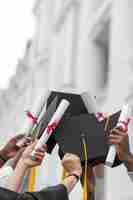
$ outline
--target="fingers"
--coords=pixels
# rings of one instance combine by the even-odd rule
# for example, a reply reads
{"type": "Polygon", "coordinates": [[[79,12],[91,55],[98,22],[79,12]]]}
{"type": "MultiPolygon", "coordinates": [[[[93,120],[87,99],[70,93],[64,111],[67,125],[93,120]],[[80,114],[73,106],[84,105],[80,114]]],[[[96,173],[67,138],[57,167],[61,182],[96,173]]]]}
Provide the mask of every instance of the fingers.
{"type": "Polygon", "coordinates": [[[65,158],[72,158],[79,159],[79,158],[76,154],[66,153],[64,157],[65,158]]]}
{"type": "Polygon", "coordinates": [[[80,159],[77,155],[68,153],[66,154],[65,155],[62,161],[62,163],[63,165],[68,162],[74,161],[80,163],[80,159]]]}
{"type": "Polygon", "coordinates": [[[110,133],[116,135],[116,134],[119,135],[124,136],[128,135],[128,132],[121,131],[115,128],[111,130],[110,133]]]}
{"type": "Polygon", "coordinates": [[[19,139],[21,140],[17,142],[17,146],[21,148],[23,147],[27,147],[28,146],[33,142],[31,137],[23,137],[25,138],[19,139]]]}
{"type": "Polygon", "coordinates": [[[37,140],[33,142],[26,148],[27,151],[27,149],[32,152],[34,149],[38,141],[37,140]]]}
{"type": "Polygon", "coordinates": [[[35,154],[35,159],[36,161],[40,161],[40,163],[43,159],[44,157],[44,153],[43,155],[37,154],[35,154]]]}
{"type": "Polygon", "coordinates": [[[111,133],[108,137],[108,142],[111,144],[116,144],[114,145],[119,144],[120,144],[127,138],[128,134],[129,133],[125,132],[119,130],[115,128],[111,130],[111,133]]]}
{"type": "Polygon", "coordinates": [[[82,169],[80,159],[77,155],[73,154],[71,154],[67,153],[67,155],[66,153],[62,161],[62,164],[65,169],[68,173],[72,173],[74,172],[80,176],[82,173],[82,169]]]}
{"type": "Polygon", "coordinates": [[[123,140],[124,139],[120,136],[116,135],[110,135],[109,138],[109,143],[112,144],[120,144],[123,140]]]}
{"type": "Polygon", "coordinates": [[[36,150],[34,155],[36,159],[42,161],[45,155],[45,151],[46,152],[44,148],[41,148],[36,150]]]}

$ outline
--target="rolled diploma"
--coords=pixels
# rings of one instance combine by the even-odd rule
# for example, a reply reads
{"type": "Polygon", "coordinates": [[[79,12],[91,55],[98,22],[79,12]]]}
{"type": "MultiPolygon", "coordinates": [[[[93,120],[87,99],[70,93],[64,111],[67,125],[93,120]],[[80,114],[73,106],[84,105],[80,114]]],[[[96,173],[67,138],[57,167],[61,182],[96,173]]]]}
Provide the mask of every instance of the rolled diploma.
{"type": "MultiPolygon", "coordinates": [[[[31,110],[32,111],[30,111],[33,116],[38,118],[42,110],[43,110],[44,113],[44,109],[46,100],[48,97],[50,93],[49,91],[46,91],[44,96],[44,90],[40,93],[42,94],[38,96],[31,110]]],[[[33,123],[32,119],[31,119],[27,116],[26,115],[26,120],[23,127],[21,128],[21,132],[24,133],[25,133],[25,137],[28,137],[30,133],[34,126],[35,128],[36,124],[33,123]]],[[[19,141],[16,145],[19,147],[21,147],[23,141],[19,141]]]]}
{"type": "Polygon", "coordinates": [[[34,159],[35,150],[42,147],[48,140],[52,133],[52,130],[49,134],[48,131],[48,127],[52,124],[56,122],[59,123],[68,107],[70,104],[67,100],[63,99],[59,105],[56,111],[53,115],[48,125],[44,131],[44,132],[38,142],[36,146],[35,147],[35,148],[31,154],[31,155],[34,159]]]}
{"type": "MultiPolygon", "coordinates": [[[[125,127],[123,123],[120,122],[122,121],[126,122],[129,117],[131,109],[129,105],[127,104],[128,105],[124,105],[123,107],[118,121],[116,127],[122,127],[124,129],[125,127]]],[[[109,149],[109,152],[108,152],[105,164],[110,167],[112,167],[113,164],[116,156],[116,151],[117,153],[116,148],[116,146],[115,145],[111,145],[109,149]]]]}
{"type": "MultiPolygon", "coordinates": [[[[30,111],[33,116],[37,118],[38,118],[40,114],[42,109],[43,109],[44,105],[45,102],[49,94],[49,90],[44,96],[44,90],[41,94],[41,95],[38,96],[31,110],[30,111]]],[[[32,120],[33,119],[28,118],[28,117],[27,115],[26,121],[23,128],[22,128],[21,132],[25,133],[26,135],[27,136],[28,136],[30,132],[35,125],[32,120]]]]}

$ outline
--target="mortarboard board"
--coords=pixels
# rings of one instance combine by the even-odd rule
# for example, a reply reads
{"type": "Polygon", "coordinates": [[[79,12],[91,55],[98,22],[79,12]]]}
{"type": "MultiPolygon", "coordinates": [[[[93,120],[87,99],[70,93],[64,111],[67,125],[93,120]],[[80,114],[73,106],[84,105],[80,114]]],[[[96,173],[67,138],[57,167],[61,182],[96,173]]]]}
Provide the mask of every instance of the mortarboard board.
{"type": "Polygon", "coordinates": [[[76,154],[80,157],[82,162],[84,162],[85,158],[83,153],[82,140],[83,134],[84,136],[86,141],[87,147],[87,154],[89,163],[93,165],[103,162],[104,162],[107,152],[108,149],[107,140],[105,136],[104,128],[102,123],[98,122],[94,115],[92,114],[80,114],[82,115],[70,117],[72,118],[71,119],[67,118],[64,119],[55,132],[55,139],[59,145],[60,148],[63,153],[71,153],[76,154]]]}
{"type": "MultiPolygon", "coordinates": [[[[109,147],[105,131],[104,130],[104,123],[98,122],[96,118],[93,114],[80,114],[82,115],[70,117],[72,118],[71,119],[67,118],[66,117],[55,131],[55,139],[56,141],[59,145],[60,149],[64,154],[67,153],[72,153],[77,154],[80,158],[83,163],[85,160],[84,152],[82,139],[84,139],[86,143],[87,151],[87,155],[89,164],[93,166],[105,162],[109,147]]],[[[122,163],[118,161],[117,157],[114,164],[114,167],[122,163]]],[[[118,117],[118,113],[111,116],[111,121],[113,118],[118,119],[115,117],[118,117]]],[[[115,126],[114,122],[114,120],[113,123],[115,126]]],[[[116,122],[117,124],[117,119],[116,122]]]]}
{"type": "MultiPolygon", "coordinates": [[[[120,113],[120,111],[112,115],[108,118],[102,121],[103,122],[98,122],[98,121],[94,115],[94,114],[88,112],[85,105],[81,95],[69,93],[65,93],[53,91],[50,95],[47,101],[47,104],[46,109],[48,110],[55,98],[56,96],[56,107],[57,107],[62,99],[67,99],[70,103],[70,105],[62,119],[59,126],[58,127],[51,136],[47,143],[48,145],[48,151],[50,154],[56,144],[57,143],[58,143],[60,151],[58,152],[62,152],[62,157],[65,152],[73,153],[77,153],[80,157],[83,162],[85,160],[84,159],[82,147],[82,135],[84,134],[88,150],[88,160],[91,165],[95,165],[99,163],[103,163],[105,161],[108,151],[109,147],[106,136],[109,130],[111,130],[116,124],[118,120],[120,113]],[[108,131],[104,131],[105,127],[107,123],[107,119],[110,119],[109,120],[108,127],[108,131]]],[[[48,124],[47,115],[45,115],[45,121],[47,122],[45,126],[48,124]]],[[[116,162],[115,165],[120,164],[119,162],[116,162]]]]}
{"type": "Polygon", "coordinates": [[[88,113],[88,111],[83,100],[81,95],[79,94],[70,93],[66,93],[54,91],[52,91],[50,96],[49,97],[47,101],[47,108],[53,100],[56,95],[58,97],[57,106],[58,106],[61,100],[64,99],[68,100],[70,103],[70,105],[65,113],[65,115],[69,116],[69,117],[82,114],[83,113],[88,113]]]}
{"type": "MultiPolygon", "coordinates": [[[[66,115],[70,120],[71,117],[76,115],[77,116],[83,113],[88,113],[87,109],[81,96],[82,95],[70,93],[66,93],[55,91],[51,91],[51,94],[50,94],[48,99],[47,100],[46,109],[48,109],[51,103],[54,99],[56,96],[58,100],[57,101],[57,108],[59,104],[62,99],[65,99],[69,101],[70,103],[70,105],[65,113],[63,117],[63,121],[65,117],[66,119],[66,115]]],[[[56,144],[56,141],[53,133],[47,143],[48,147],[48,153],[51,153],[56,144]]],[[[62,119],[61,122],[62,124],[62,119]]]]}

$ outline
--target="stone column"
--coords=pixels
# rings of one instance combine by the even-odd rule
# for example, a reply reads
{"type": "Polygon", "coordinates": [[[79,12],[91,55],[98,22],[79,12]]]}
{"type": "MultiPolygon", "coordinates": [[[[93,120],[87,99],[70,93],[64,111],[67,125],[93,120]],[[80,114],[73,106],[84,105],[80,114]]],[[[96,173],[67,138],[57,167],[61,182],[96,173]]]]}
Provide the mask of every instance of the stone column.
{"type": "MultiPolygon", "coordinates": [[[[32,81],[31,85],[32,89],[31,92],[32,99],[34,99],[35,101],[36,96],[42,91],[42,88],[46,88],[46,90],[48,89],[49,85],[49,63],[51,55],[51,48],[52,34],[53,27],[52,29],[53,21],[53,17],[54,11],[53,13],[54,6],[54,2],[51,0],[44,0],[46,1],[39,0],[41,1],[37,1],[37,3],[34,9],[34,11],[36,18],[36,29],[33,44],[32,52],[33,56],[31,56],[31,65],[33,65],[32,74],[32,81]]],[[[33,102],[33,101],[31,102],[32,104],[33,102]]],[[[44,92],[45,94],[45,89],[44,92]]]]}
{"type": "Polygon", "coordinates": [[[96,0],[93,1],[83,1],[80,6],[79,17],[79,19],[78,40],[77,38],[78,43],[77,47],[78,47],[77,53],[76,68],[76,83],[78,88],[82,90],[89,90],[94,94],[98,95],[97,94],[104,86],[104,74],[103,76],[104,71],[105,61],[106,61],[105,52],[103,49],[103,47],[96,42],[88,38],[89,28],[88,24],[92,22],[92,16],[97,13],[97,9],[101,6],[103,1],[101,0],[98,1],[96,0]]]}
{"type": "Polygon", "coordinates": [[[54,30],[53,42],[51,63],[50,66],[51,67],[50,74],[50,86],[53,90],[53,88],[59,88],[64,86],[62,85],[74,85],[75,58],[77,47],[77,36],[78,32],[77,27],[79,26],[78,15],[79,4],[78,1],[73,0],[67,1],[64,3],[61,1],[56,0],[56,4],[55,21],[53,30],[54,30]]]}

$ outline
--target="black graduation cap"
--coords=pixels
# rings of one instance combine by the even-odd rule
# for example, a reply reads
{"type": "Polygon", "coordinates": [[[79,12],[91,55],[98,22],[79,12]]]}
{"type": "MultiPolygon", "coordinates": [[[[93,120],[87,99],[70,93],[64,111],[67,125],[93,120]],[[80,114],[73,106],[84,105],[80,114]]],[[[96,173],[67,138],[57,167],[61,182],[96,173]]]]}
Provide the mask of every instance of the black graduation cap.
{"type": "MultiPolygon", "coordinates": [[[[48,147],[48,153],[52,153],[51,152],[56,144],[56,142],[59,146],[59,151],[61,158],[62,158],[65,153],[75,153],[79,155],[83,163],[85,159],[84,152],[84,148],[83,141],[86,141],[88,161],[93,166],[99,163],[104,163],[104,160],[105,162],[109,147],[106,136],[108,132],[104,130],[107,122],[107,120],[103,120],[102,122],[98,122],[98,121],[93,113],[88,113],[88,111],[81,96],[82,95],[75,94],[58,92],[54,91],[55,92],[52,92],[47,101],[47,105],[46,107],[47,111],[47,115],[45,115],[45,121],[48,123],[51,115],[48,114],[48,110],[50,109],[51,105],[55,98],[56,96],[56,108],[57,108],[62,99],[66,99],[71,103],[59,124],[59,125],[51,136],[47,143],[48,147]]],[[[115,126],[118,120],[120,113],[121,112],[117,112],[109,117],[110,124],[109,122],[110,128],[111,129],[115,126]]],[[[119,164],[118,161],[115,165],[119,164]]],[[[53,113],[52,111],[51,114],[53,113]]]]}
{"type": "MultiPolygon", "coordinates": [[[[72,153],[76,154],[80,157],[82,162],[86,161],[85,160],[84,143],[85,142],[87,150],[87,159],[90,165],[94,166],[100,163],[104,163],[109,149],[108,141],[107,140],[106,133],[104,130],[105,126],[105,122],[102,123],[97,121],[96,117],[92,114],[80,114],[82,115],[70,117],[72,118],[71,119],[67,118],[66,117],[55,131],[55,139],[56,141],[59,145],[60,149],[64,154],[67,153],[72,153]]],[[[113,117],[112,115],[111,118],[116,117],[116,113],[113,117]]],[[[117,162],[118,163],[113,163],[116,165],[121,164],[117,162]]]]}
{"type": "Polygon", "coordinates": [[[84,113],[88,113],[88,112],[82,97],[80,94],[66,93],[56,91],[52,91],[47,101],[47,108],[48,108],[50,104],[56,96],[58,98],[57,103],[57,108],[60,103],[62,99],[65,99],[69,101],[70,103],[70,104],[66,112],[65,113],[65,117],[66,115],[70,117],[77,115],[76,116],[81,114],[84,113]]]}
{"type": "MultiPolygon", "coordinates": [[[[46,109],[48,109],[50,105],[56,96],[57,100],[56,109],[60,103],[62,99],[65,99],[69,101],[70,103],[69,107],[68,108],[63,117],[63,119],[67,117],[68,118],[70,119],[72,116],[77,116],[83,113],[88,113],[87,109],[81,96],[82,95],[70,93],[65,93],[57,91],[51,91],[51,93],[47,100],[46,109]]],[[[47,143],[48,147],[48,153],[51,153],[56,144],[56,141],[53,133],[47,143]]],[[[62,119],[60,123],[60,124],[62,123],[62,119]]]]}
{"type": "Polygon", "coordinates": [[[76,154],[80,157],[82,162],[86,161],[85,160],[83,141],[84,138],[86,144],[87,150],[87,160],[88,160],[90,164],[94,165],[104,161],[107,153],[108,148],[107,141],[104,130],[103,124],[98,122],[96,118],[93,114],[80,114],[82,115],[70,117],[72,118],[71,119],[67,118],[64,119],[55,132],[55,138],[57,143],[58,143],[61,150],[64,154],[67,153],[72,153],[76,154]]]}

